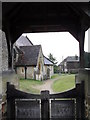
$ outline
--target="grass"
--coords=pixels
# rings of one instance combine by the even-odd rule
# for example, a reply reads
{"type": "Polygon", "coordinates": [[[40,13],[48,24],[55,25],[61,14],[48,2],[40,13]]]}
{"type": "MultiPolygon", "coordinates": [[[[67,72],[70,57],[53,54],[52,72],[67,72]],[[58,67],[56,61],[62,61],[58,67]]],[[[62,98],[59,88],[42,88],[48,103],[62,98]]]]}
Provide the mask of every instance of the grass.
{"type": "Polygon", "coordinates": [[[75,75],[73,74],[74,75],[70,74],[72,75],[65,74],[67,75],[61,75],[58,80],[54,81],[54,82],[52,86],[53,91],[55,92],[59,92],[66,91],[67,90],[75,87],[75,75]]]}
{"type": "Polygon", "coordinates": [[[55,75],[51,76],[51,79],[55,79],[55,78],[59,77],[59,74],[53,74],[55,75]]]}
{"type": "MultiPolygon", "coordinates": [[[[75,87],[75,75],[73,74],[68,75],[70,74],[54,74],[51,79],[51,80],[58,79],[55,81],[54,82],[52,85],[52,88],[54,92],[60,92],[65,91],[74,87],[75,87]]],[[[36,89],[35,88],[36,85],[41,85],[45,83],[42,81],[37,80],[25,79],[27,80],[23,79],[20,79],[20,90],[30,93],[39,93],[40,95],[40,90],[36,89]],[[34,85],[34,89],[33,87],[34,85]]]]}
{"type": "Polygon", "coordinates": [[[33,86],[38,85],[44,84],[43,83],[43,82],[38,80],[34,80],[28,79],[24,80],[26,79],[20,79],[20,90],[25,91],[23,92],[34,93],[40,93],[40,91],[34,88],[33,87],[33,86]]]}

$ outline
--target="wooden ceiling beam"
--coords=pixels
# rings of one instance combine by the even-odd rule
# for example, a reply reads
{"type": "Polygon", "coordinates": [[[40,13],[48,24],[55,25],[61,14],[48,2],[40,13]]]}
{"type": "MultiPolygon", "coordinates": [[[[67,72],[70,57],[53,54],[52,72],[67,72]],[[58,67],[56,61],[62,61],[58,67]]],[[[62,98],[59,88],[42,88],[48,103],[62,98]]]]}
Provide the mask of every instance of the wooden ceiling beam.
{"type": "Polygon", "coordinates": [[[18,3],[13,9],[13,10],[8,13],[7,16],[10,20],[13,19],[18,16],[19,12],[21,11],[23,7],[23,3],[18,3]]]}

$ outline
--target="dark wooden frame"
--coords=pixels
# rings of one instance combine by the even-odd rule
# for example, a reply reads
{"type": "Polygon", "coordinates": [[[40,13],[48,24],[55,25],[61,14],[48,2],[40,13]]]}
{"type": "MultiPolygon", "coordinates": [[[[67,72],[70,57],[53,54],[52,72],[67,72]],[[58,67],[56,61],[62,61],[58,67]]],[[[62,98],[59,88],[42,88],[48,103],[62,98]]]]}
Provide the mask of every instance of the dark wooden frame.
{"type": "Polygon", "coordinates": [[[14,120],[15,118],[15,99],[41,99],[41,120],[50,120],[50,105],[49,100],[52,99],[64,99],[62,98],[66,99],[64,98],[68,99],[66,98],[72,99],[76,99],[76,120],[81,120],[85,119],[85,107],[84,102],[85,98],[84,89],[84,82],[82,81],[81,83],[77,84],[76,83],[76,87],[72,89],[65,92],[53,94],[49,94],[49,91],[41,91],[41,94],[35,94],[27,93],[20,91],[16,89],[15,90],[15,86],[10,84],[11,83],[7,83],[7,118],[11,120],[13,119],[14,120]]]}

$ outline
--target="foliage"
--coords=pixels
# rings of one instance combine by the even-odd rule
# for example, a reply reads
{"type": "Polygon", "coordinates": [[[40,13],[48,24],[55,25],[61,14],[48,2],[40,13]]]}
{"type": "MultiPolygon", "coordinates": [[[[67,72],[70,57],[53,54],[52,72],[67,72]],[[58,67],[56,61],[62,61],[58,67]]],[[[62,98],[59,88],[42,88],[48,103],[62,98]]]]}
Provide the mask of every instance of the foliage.
{"type": "Polygon", "coordinates": [[[59,73],[59,67],[56,65],[54,65],[54,73],[59,73]]]}
{"type": "Polygon", "coordinates": [[[50,53],[48,56],[51,61],[55,64],[57,64],[57,61],[55,57],[52,56],[54,55],[50,53]]]}
{"type": "Polygon", "coordinates": [[[48,56],[50,60],[54,63],[54,73],[58,73],[59,69],[58,71],[58,66],[56,65],[57,63],[57,61],[55,57],[52,57],[54,56],[50,53],[48,56]]]}
{"type": "Polygon", "coordinates": [[[65,75],[61,75],[58,80],[54,81],[53,85],[52,86],[53,91],[55,92],[59,92],[66,91],[67,90],[75,87],[75,75],[70,74],[72,75],[65,74],[67,75],[63,74],[65,75]]]}

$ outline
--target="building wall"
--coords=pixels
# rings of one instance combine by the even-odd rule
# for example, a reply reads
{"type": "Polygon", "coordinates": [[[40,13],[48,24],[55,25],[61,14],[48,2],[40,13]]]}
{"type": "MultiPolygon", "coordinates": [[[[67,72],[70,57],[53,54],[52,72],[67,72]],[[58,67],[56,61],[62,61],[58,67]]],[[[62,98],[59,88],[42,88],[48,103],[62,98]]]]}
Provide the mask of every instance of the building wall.
{"type": "Polygon", "coordinates": [[[43,80],[44,68],[44,60],[42,51],[42,47],[39,52],[38,60],[36,68],[38,69],[38,74],[36,71],[36,80],[43,80]]]}
{"type": "MultiPolygon", "coordinates": [[[[24,78],[25,80],[25,67],[17,67],[16,69],[18,77],[20,78],[24,78]]],[[[33,73],[34,70],[33,69],[35,68],[31,67],[27,67],[26,73],[27,79],[33,79],[33,75],[34,71],[33,73]]]]}
{"type": "Polygon", "coordinates": [[[76,69],[80,67],[79,62],[67,62],[67,69],[76,69]]]}
{"type": "Polygon", "coordinates": [[[23,67],[16,67],[16,72],[19,78],[25,78],[25,68],[23,67]]]}
{"type": "MultiPolygon", "coordinates": [[[[32,79],[41,80],[42,76],[41,72],[38,74],[36,71],[35,73],[36,67],[30,66],[31,67],[27,67],[26,73],[27,79],[32,79]]],[[[25,80],[25,68],[23,67],[17,67],[16,69],[18,77],[20,78],[24,78],[25,80]],[[22,73],[22,68],[24,71],[22,73]]]]}
{"type": "MultiPolygon", "coordinates": [[[[54,73],[54,67],[52,66],[50,66],[50,71],[51,69],[50,75],[52,76],[54,73]]],[[[50,76],[50,78],[51,78],[51,77],[50,76]]]]}
{"type": "Polygon", "coordinates": [[[54,70],[53,66],[48,65],[44,65],[44,75],[46,80],[47,78],[47,71],[49,67],[50,71],[50,75],[49,77],[50,79],[53,74],[54,74],[54,70]]]}
{"type": "Polygon", "coordinates": [[[27,78],[34,79],[34,67],[27,67],[27,78]]]}
{"type": "Polygon", "coordinates": [[[60,67],[59,65],[60,69],[60,72],[64,72],[73,73],[78,73],[78,68],[79,70],[80,65],[78,61],[72,61],[68,62],[70,61],[66,62],[66,60],[60,67]]]}

